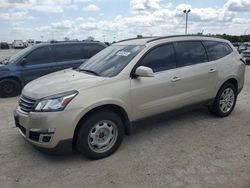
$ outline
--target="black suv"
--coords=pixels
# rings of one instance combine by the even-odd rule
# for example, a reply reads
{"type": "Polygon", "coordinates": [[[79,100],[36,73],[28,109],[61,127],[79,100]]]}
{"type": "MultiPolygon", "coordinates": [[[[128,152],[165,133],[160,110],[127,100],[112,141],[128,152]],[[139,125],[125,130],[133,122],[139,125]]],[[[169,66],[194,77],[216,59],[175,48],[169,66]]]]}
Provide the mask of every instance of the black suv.
{"type": "Polygon", "coordinates": [[[99,42],[60,42],[58,43],[44,43],[33,46],[27,48],[22,50],[15,55],[1,62],[0,67],[0,97],[11,97],[19,95],[24,85],[33,80],[44,75],[64,69],[71,68],[76,68],[88,59],[103,49],[107,47],[107,45],[103,43],[99,42]]]}
{"type": "Polygon", "coordinates": [[[10,48],[8,44],[9,43],[3,42],[1,42],[0,45],[0,49],[9,49],[10,48]]]}

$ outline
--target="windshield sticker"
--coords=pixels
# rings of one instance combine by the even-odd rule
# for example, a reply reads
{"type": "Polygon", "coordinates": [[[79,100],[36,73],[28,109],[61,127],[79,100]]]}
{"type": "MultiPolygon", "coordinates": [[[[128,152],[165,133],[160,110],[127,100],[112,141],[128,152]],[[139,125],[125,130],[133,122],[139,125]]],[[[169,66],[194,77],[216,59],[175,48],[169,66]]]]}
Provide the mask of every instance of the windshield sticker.
{"type": "Polygon", "coordinates": [[[130,55],[131,53],[132,52],[122,51],[124,50],[117,52],[117,54],[115,55],[120,56],[125,56],[126,57],[130,55]]]}

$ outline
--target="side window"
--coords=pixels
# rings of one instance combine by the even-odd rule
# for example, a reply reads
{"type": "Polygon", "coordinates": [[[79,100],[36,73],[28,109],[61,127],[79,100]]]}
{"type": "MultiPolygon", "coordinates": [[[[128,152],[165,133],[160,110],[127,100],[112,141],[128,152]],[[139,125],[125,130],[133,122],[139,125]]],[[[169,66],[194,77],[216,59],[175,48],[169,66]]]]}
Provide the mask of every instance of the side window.
{"type": "Polygon", "coordinates": [[[158,72],[171,69],[176,68],[176,64],[175,53],[174,49],[173,44],[167,44],[158,47],[152,50],[144,57],[140,63],[140,65],[152,68],[154,72],[158,72]]]}
{"type": "Polygon", "coordinates": [[[84,54],[82,46],[79,44],[63,44],[61,45],[55,45],[52,47],[55,55],[56,61],[60,62],[61,61],[68,61],[73,60],[84,59],[84,54]]]}
{"type": "Polygon", "coordinates": [[[104,46],[97,44],[84,44],[84,57],[87,59],[91,58],[93,56],[105,48],[104,46]]]}
{"type": "Polygon", "coordinates": [[[174,43],[175,48],[177,56],[177,63],[178,67],[181,67],[196,64],[207,62],[208,62],[208,60],[206,52],[201,42],[199,41],[185,41],[183,42],[178,42],[174,43]]]}
{"type": "Polygon", "coordinates": [[[203,42],[209,57],[209,60],[212,61],[219,59],[226,56],[232,52],[233,51],[232,49],[227,43],[214,41],[205,41],[203,42]]]}
{"type": "Polygon", "coordinates": [[[31,65],[42,64],[53,62],[53,59],[52,54],[50,48],[46,46],[47,47],[41,47],[37,49],[36,49],[29,54],[26,58],[27,62],[28,62],[27,65],[31,65]]]}

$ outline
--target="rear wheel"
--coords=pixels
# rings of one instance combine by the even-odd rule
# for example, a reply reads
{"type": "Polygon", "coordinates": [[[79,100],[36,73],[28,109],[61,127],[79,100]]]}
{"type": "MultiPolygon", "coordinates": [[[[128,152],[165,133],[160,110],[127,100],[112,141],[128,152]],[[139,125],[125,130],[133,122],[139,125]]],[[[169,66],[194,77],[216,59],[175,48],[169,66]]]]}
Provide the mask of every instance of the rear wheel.
{"type": "Polygon", "coordinates": [[[218,93],[213,104],[211,108],[211,112],[215,115],[219,117],[225,117],[231,114],[235,106],[237,98],[237,90],[235,86],[233,84],[229,83],[225,83],[221,88],[218,93]]]}
{"type": "Polygon", "coordinates": [[[21,90],[21,86],[20,85],[16,80],[10,79],[4,79],[0,81],[0,97],[14,97],[20,94],[21,90]]]}
{"type": "Polygon", "coordinates": [[[117,114],[110,111],[105,111],[101,112],[97,112],[89,117],[82,124],[77,136],[76,145],[77,149],[83,154],[87,157],[91,159],[98,159],[106,157],[110,155],[116,151],[119,147],[123,139],[124,135],[124,127],[122,122],[120,118],[117,114]]]}

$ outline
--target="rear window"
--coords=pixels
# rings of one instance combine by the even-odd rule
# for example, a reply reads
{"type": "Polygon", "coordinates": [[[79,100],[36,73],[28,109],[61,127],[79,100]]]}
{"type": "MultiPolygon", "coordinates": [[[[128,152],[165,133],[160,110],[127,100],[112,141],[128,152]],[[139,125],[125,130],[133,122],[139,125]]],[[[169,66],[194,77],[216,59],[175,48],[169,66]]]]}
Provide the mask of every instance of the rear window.
{"type": "Polygon", "coordinates": [[[176,52],[177,63],[178,67],[181,67],[196,64],[203,63],[208,61],[207,55],[205,50],[204,47],[200,41],[184,41],[182,42],[178,42],[174,43],[174,45],[176,52]]]}
{"type": "Polygon", "coordinates": [[[210,61],[213,61],[224,57],[228,55],[233,51],[232,49],[227,43],[214,41],[203,41],[203,43],[205,47],[210,61]]]}
{"type": "Polygon", "coordinates": [[[83,46],[80,44],[65,44],[61,45],[56,45],[52,46],[52,48],[54,52],[56,61],[68,61],[73,60],[84,59],[84,55],[83,46]]]}

